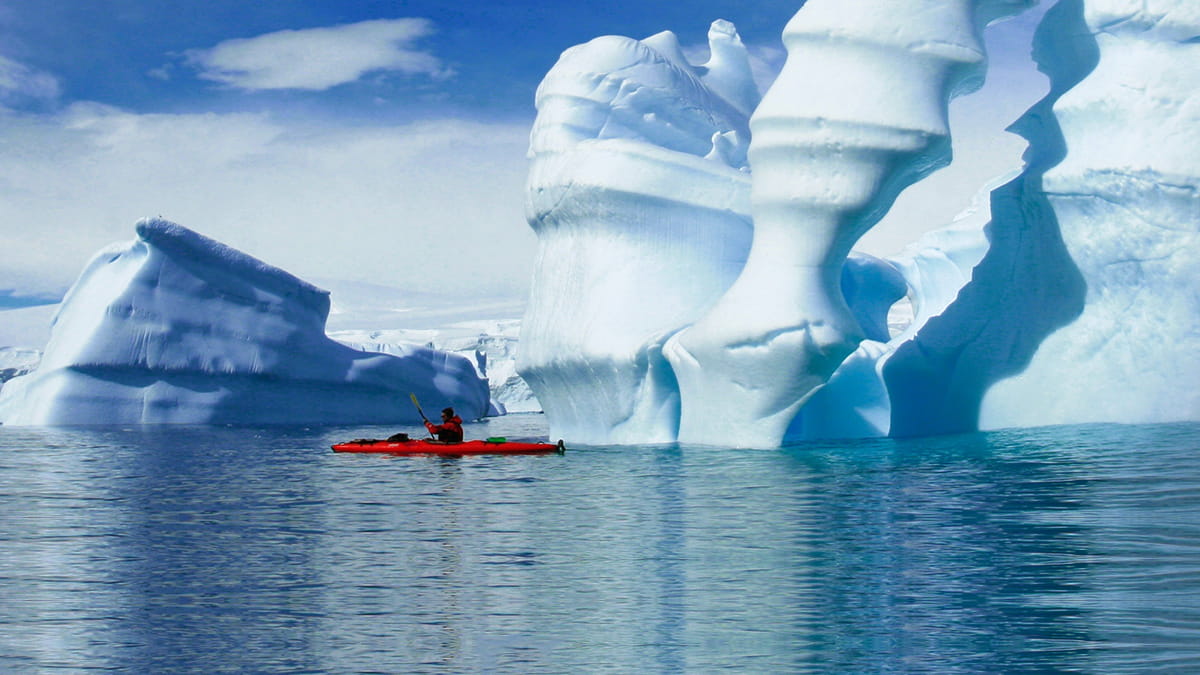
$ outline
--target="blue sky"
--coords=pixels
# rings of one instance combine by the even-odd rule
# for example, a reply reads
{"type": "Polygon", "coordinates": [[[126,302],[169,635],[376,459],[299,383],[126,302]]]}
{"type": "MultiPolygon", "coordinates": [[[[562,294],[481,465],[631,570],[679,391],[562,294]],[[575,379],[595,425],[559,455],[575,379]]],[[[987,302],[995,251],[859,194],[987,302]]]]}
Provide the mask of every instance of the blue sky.
{"type": "MultiPolygon", "coordinates": [[[[733,20],[748,44],[778,47],[780,28],[795,11],[796,2],[670,2],[550,3],[534,1],[469,2],[315,1],[188,0],[162,3],[142,0],[56,0],[44,3],[0,2],[0,37],[4,55],[59,79],[63,99],[96,101],[140,112],[270,110],[283,114],[333,115],[340,119],[408,119],[449,114],[493,120],[526,120],[533,115],[532,96],[536,85],[564,49],[605,33],[643,37],[670,28],[687,44],[702,45],[711,18],[733,20]],[[319,89],[258,89],[206,79],[205,63],[189,56],[233,40],[254,38],[281,31],[303,31],[373,21],[405,20],[424,22],[424,28],[396,41],[403,50],[429,57],[409,71],[376,69],[352,80],[319,89]]],[[[387,52],[390,46],[381,41],[372,48],[387,52]]],[[[298,41],[317,37],[296,35],[298,41]]]]}
{"type": "MultiPolygon", "coordinates": [[[[132,238],[136,219],[159,214],[313,281],[334,277],[426,291],[524,296],[537,240],[523,221],[525,154],[536,86],[564,49],[605,33],[644,37],[668,28],[699,55],[712,19],[734,21],[765,85],[784,59],[779,35],[800,2],[737,2],[619,1],[606,3],[346,1],[144,0],[0,0],[0,235],[6,252],[0,262],[0,298],[61,292],[100,246],[132,238]]],[[[1026,59],[1033,20],[1026,16],[988,34],[995,67],[992,87],[960,107],[964,156],[983,158],[958,178],[939,177],[930,188],[943,196],[951,179],[957,200],[909,198],[915,205],[866,237],[880,254],[891,252],[914,235],[906,219],[939,225],[964,206],[984,180],[1017,161],[1023,144],[1013,137],[996,143],[1004,126],[1039,97],[1039,80],[1026,59]]]]}

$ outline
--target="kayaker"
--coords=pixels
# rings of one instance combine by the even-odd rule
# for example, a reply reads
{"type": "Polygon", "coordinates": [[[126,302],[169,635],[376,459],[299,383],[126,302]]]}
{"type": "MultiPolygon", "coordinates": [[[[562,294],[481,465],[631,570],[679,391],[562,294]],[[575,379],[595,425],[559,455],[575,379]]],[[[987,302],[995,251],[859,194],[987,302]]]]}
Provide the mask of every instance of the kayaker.
{"type": "Polygon", "coordinates": [[[462,442],[464,436],[461,418],[455,414],[453,408],[448,407],[442,410],[441,413],[443,423],[438,425],[434,424],[428,420],[425,421],[425,425],[430,434],[435,436],[439,441],[446,442],[462,442]]]}

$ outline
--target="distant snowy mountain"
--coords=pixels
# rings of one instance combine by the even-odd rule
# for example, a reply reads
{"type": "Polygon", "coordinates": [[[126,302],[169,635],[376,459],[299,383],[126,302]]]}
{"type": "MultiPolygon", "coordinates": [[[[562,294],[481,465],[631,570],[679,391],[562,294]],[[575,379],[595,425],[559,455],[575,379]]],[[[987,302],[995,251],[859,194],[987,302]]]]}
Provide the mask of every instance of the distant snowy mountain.
{"type": "Polygon", "coordinates": [[[41,359],[41,354],[40,350],[28,348],[0,347],[0,387],[7,381],[35,370],[41,359]]]}
{"type": "Polygon", "coordinates": [[[59,308],[59,304],[44,304],[0,311],[0,347],[29,348],[42,349],[49,339],[52,320],[59,308]]]}
{"type": "Polygon", "coordinates": [[[463,355],[475,365],[480,376],[488,379],[493,401],[493,414],[541,411],[541,407],[524,380],[516,373],[521,317],[526,305],[526,298],[488,297],[484,288],[480,293],[465,297],[413,292],[386,286],[325,278],[316,281],[330,292],[332,305],[327,330],[330,337],[344,344],[364,351],[396,354],[413,344],[463,355]]]}
{"type": "Polygon", "coordinates": [[[524,380],[517,374],[516,369],[520,324],[518,319],[460,322],[439,328],[375,330],[346,330],[329,332],[330,337],[344,344],[364,351],[397,354],[404,350],[404,345],[419,344],[431,348],[463,355],[474,363],[480,376],[488,380],[492,395],[493,405],[492,414],[499,414],[541,411],[541,407],[524,380]]]}
{"type": "Polygon", "coordinates": [[[19,292],[13,289],[0,289],[0,311],[22,308],[58,304],[63,297],[63,293],[40,292],[19,292]]]}
{"type": "Polygon", "coordinates": [[[310,280],[316,285],[330,292],[331,307],[327,325],[328,331],[361,330],[431,329],[467,322],[486,320],[509,320],[522,316],[526,302],[526,297],[492,296],[485,287],[467,296],[418,292],[389,286],[330,278],[319,277],[310,280]]]}

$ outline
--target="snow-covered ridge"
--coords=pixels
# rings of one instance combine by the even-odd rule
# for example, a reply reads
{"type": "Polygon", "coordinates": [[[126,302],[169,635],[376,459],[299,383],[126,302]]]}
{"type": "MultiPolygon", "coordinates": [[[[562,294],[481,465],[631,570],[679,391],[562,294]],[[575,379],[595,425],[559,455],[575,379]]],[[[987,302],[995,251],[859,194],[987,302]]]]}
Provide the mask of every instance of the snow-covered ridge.
{"type": "Polygon", "coordinates": [[[407,394],[415,392],[430,409],[451,405],[467,420],[487,415],[489,400],[487,381],[477,376],[473,363],[460,356],[414,345],[403,357],[365,353],[331,341],[324,332],[329,306],[329,294],[289,274],[178,225],[159,220],[140,221],[136,241],[107,247],[92,259],[59,308],[41,364],[34,373],[9,381],[0,393],[0,421],[6,424],[236,423],[322,424],[339,423],[410,423],[418,420],[407,394]]]}

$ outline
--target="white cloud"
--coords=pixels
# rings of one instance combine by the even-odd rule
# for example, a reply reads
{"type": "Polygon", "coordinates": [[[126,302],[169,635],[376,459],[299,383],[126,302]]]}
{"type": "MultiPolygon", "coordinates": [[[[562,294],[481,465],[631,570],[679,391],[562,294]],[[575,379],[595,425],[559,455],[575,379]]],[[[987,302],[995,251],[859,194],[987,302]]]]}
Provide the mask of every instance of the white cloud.
{"type": "Polygon", "coordinates": [[[285,89],[320,90],[355,81],[371,71],[390,71],[441,78],[451,76],[451,72],[436,56],[412,46],[420,39],[431,34],[435,28],[429,20],[416,18],[377,20],[336,26],[301,30],[285,30],[250,38],[225,41],[210,49],[188,51],[185,56],[188,63],[200,70],[200,77],[247,90],[285,89]]]}
{"type": "Polygon", "coordinates": [[[61,288],[71,282],[94,252],[108,243],[132,239],[134,223],[139,217],[161,215],[307,279],[329,278],[371,282],[400,288],[524,297],[537,242],[523,214],[528,126],[447,120],[392,127],[317,129],[282,122],[262,114],[137,114],[95,104],[76,104],[56,116],[0,115],[0,138],[7,151],[0,154],[0,288],[33,289],[61,288]]]}
{"type": "Polygon", "coordinates": [[[41,71],[0,55],[0,102],[17,102],[30,99],[47,101],[56,99],[60,94],[60,86],[58,80],[51,74],[41,71]]]}

